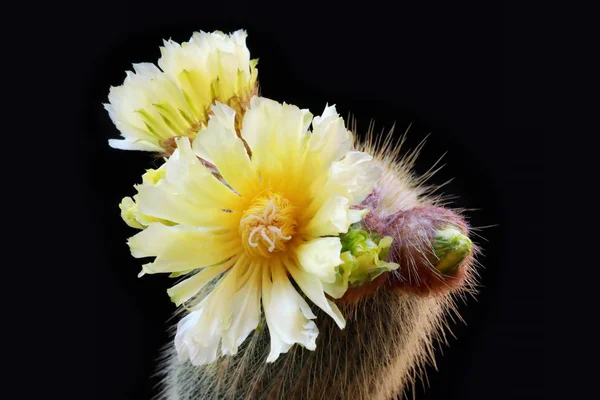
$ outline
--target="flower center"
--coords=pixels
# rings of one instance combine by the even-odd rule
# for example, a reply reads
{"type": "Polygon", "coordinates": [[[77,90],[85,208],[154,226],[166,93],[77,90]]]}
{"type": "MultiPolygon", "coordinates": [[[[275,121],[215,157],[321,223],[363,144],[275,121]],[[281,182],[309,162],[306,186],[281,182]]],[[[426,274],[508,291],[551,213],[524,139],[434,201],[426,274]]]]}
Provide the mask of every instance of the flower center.
{"type": "Polygon", "coordinates": [[[286,250],[286,244],[292,238],[296,231],[297,224],[295,218],[295,207],[291,205],[288,200],[279,194],[268,191],[261,194],[255,198],[244,212],[241,219],[239,228],[243,244],[247,253],[253,255],[259,255],[267,257],[272,253],[286,250]]]}

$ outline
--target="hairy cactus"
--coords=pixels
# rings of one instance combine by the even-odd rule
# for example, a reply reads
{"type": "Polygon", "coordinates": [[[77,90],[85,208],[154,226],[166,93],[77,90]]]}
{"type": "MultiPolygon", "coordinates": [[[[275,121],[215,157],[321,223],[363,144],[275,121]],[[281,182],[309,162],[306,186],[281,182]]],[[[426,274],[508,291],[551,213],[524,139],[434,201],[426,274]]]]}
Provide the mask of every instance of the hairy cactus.
{"type": "Polygon", "coordinates": [[[161,372],[165,378],[161,395],[165,400],[221,399],[332,399],[337,398],[388,399],[406,391],[432,359],[435,342],[444,340],[445,317],[454,310],[456,297],[475,290],[474,247],[469,237],[469,226],[459,212],[444,207],[443,198],[434,196],[435,188],[424,184],[434,170],[418,178],[410,171],[422,145],[407,156],[400,157],[401,143],[369,133],[364,143],[357,143],[334,107],[327,105],[319,117],[297,106],[258,96],[258,72],[245,43],[247,32],[239,30],[231,34],[195,32],[187,43],[165,41],[158,64],[136,63],[121,86],[110,88],[107,110],[123,139],[108,141],[115,149],[151,151],[166,161],[160,168],[147,170],[133,197],[125,197],[120,205],[122,219],[138,232],[126,241],[134,258],[155,258],[142,266],[139,276],[168,273],[171,278],[185,278],[166,291],[173,302],[189,312],[178,323],[174,343],[166,353],[161,372]]]}
{"type": "Polygon", "coordinates": [[[421,146],[407,156],[400,157],[402,141],[393,143],[391,133],[384,142],[369,133],[365,142],[355,147],[373,154],[383,172],[373,192],[357,207],[371,210],[359,227],[365,231],[394,238],[386,260],[400,265],[397,269],[382,274],[372,281],[357,287],[350,287],[344,296],[336,301],[348,323],[343,331],[320,310],[316,310],[320,331],[315,352],[296,346],[273,363],[264,363],[269,351],[269,338],[265,323],[260,324],[266,329],[254,331],[235,356],[222,358],[209,365],[194,366],[189,361],[180,363],[172,346],[167,349],[160,367],[163,383],[159,398],[166,400],[218,399],[391,399],[407,394],[422,374],[426,365],[433,362],[434,345],[446,342],[447,318],[456,311],[456,300],[476,292],[475,247],[469,238],[469,226],[459,211],[444,207],[443,197],[433,195],[437,187],[424,185],[434,171],[417,178],[411,171],[421,146]]]}

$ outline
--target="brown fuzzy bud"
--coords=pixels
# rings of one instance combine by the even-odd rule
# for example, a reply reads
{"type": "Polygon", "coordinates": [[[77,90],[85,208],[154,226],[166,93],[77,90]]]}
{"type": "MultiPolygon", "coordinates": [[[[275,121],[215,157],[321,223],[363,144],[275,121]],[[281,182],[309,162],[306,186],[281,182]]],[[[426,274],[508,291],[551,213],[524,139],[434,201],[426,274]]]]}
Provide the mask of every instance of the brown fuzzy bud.
{"type": "Polygon", "coordinates": [[[393,238],[388,260],[400,264],[400,268],[391,275],[388,284],[403,291],[421,295],[428,295],[446,293],[460,286],[466,277],[466,270],[472,259],[472,246],[468,236],[468,225],[461,216],[446,208],[431,206],[422,206],[398,212],[388,216],[381,216],[376,213],[369,213],[363,223],[365,228],[393,238]]]}

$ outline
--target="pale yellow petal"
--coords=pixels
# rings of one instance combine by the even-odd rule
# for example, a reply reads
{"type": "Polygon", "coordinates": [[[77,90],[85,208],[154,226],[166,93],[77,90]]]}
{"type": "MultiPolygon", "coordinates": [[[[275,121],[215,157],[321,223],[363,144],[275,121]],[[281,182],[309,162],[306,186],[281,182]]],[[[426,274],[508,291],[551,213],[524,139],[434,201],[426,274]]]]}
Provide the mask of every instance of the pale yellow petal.
{"type": "Polygon", "coordinates": [[[332,163],[329,175],[328,186],[329,189],[341,195],[347,196],[350,200],[352,205],[358,204],[362,201],[372,192],[374,185],[379,178],[382,172],[381,168],[372,163],[372,156],[364,152],[354,151],[350,151],[344,156],[342,160],[332,163]]]}
{"type": "Polygon", "coordinates": [[[321,280],[317,277],[306,272],[301,268],[297,266],[293,259],[291,259],[286,262],[287,271],[288,270],[296,283],[305,295],[316,305],[333,318],[337,325],[342,329],[345,327],[346,323],[345,319],[336,304],[326,298],[321,280]]]}
{"type": "Polygon", "coordinates": [[[346,128],[343,119],[338,115],[334,106],[326,107],[322,115],[315,117],[312,123],[313,130],[306,145],[307,161],[311,163],[316,173],[322,173],[329,168],[332,162],[337,161],[343,157],[351,148],[353,143],[352,134],[346,128]]]}
{"type": "MultiPolygon", "coordinates": [[[[372,157],[366,153],[355,151],[350,151],[339,161],[331,163],[327,175],[323,174],[318,178],[313,180],[312,184],[309,191],[314,196],[314,200],[304,211],[304,219],[310,219],[317,215],[319,210],[331,203],[331,196],[340,196],[348,199],[348,206],[360,204],[373,190],[374,186],[382,172],[380,168],[372,163],[372,157]]],[[[352,216],[348,215],[348,219],[354,219],[358,216],[354,212],[352,216]]]]}
{"type": "Polygon", "coordinates": [[[312,218],[302,233],[314,237],[331,235],[336,236],[340,233],[347,232],[348,228],[351,223],[349,205],[349,201],[346,197],[338,196],[331,196],[326,200],[318,211],[312,218]]]}
{"type": "Polygon", "coordinates": [[[153,217],[175,222],[175,223],[201,227],[224,228],[231,228],[240,217],[235,215],[231,212],[227,211],[226,205],[219,207],[215,204],[213,207],[199,206],[196,199],[190,196],[183,195],[179,196],[177,191],[168,183],[164,182],[154,187],[142,185],[138,187],[139,195],[138,208],[141,213],[153,217]]]}
{"type": "Polygon", "coordinates": [[[203,121],[206,119],[206,112],[209,106],[212,102],[211,85],[212,78],[204,70],[206,63],[207,54],[202,53],[194,43],[184,42],[181,45],[173,41],[164,41],[164,46],[160,48],[161,54],[158,64],[168,77],[180,88],[192,110],[195,117],[203,121]]]}
{"type": "MultiPolygon", "coordinates": [[[[159,152],[163,151],[162,147],[155,143],[157,140],[146,140],[131,138],[121,140],[117,139],[108,139],[109,146],[115,149],[126,150],[133,150],[150,151],[159,152]]],[[[123,125],[116,124],[119,130],[124,130],[123,125]]]]}
{"type": "Polygon", "coordinates": [[[266,362],[273,362],[278,358],[279,354],[287,352],[293,344],[299,343],[310,350],[316,349],[316,339],[318,332],[316,325],[311,319],[315,318],[307,303],[296,291],[291,284],[282,265],[276,261],[271,267],[263,270],[262,288],[263,294],[263,305],[271,339],[271,350],[266,362]]]}
{"type": "Polygon", "coordinates": [[[231,227],[239,217],[235,215],[241,200],[239,196],[214,177],[210,171],[203,165],[192,152],[188,138],[177,138],[178,148],[167,161],[165,177],[156,184],[142,184],[137,187],[139,194],[138,207],[140,212],[146,215],[188,225],[208,227],[231,227]]]}
{"type": "Polygon", "coordinates": [[[281,103],[265,98],[256,96],[251,99],[250,109],[246,113],[243,121],[242,136],[248,144],[252,152],[252,162],[257,168],[263,180],[268,184],[284,187],[298,183],[293,178],[299,175],[302,162],[302,151],[307,136],[307,132],[312,116],[308,110],[302,110],[295,106],[281,103]]]}
{"type": "Polygon", "coordinates": [[[366,217],[366,215],[371,211],[368,209],[351,209],[349,212],[350,223],[352,224],[360,221],[366,217]]]}
{"type": "Polygon", "coordinates": [[[239,196],[232,192],[229,188],[216,178],[208,168],[204,167],[191,148],[190,141],[185,137],[181,137],[176,139],[177,149],[167,162],[166,173],[166,181],[173,185],[179,193],[186,193],[194,203],[200,206],[209,206],[208,201],[218,207],[231,209],[236,207],[240,200],[239,196]]]}
{"type": "Polygon", "coordinates": [[[137,205],[132,198],[128,197],[124,197],[119,205],[121,212],[121,217],[127,225],[134,228],[141,229],[145,228],[136,218],[139,213],[137,207],[137,205]]]}
{"type": "Polygon", "coordinates": [[[237,31],[229,35],[218,32],[208,33],[200,31],[193,34],[189,41],[179,44],[171,40],[165,41],[161,51],[161,57],[158,63],[163,70],[181,89],[194,111],[196,117],[205,120],[208,114],[209,106],[215,101],[227,102],[232,97],[241,94],[245,96],[251,92],[255,83],[250,60],[250,54],[246,45],[246,33],[242,31],[237,31]]]}
{"type": "Polygon", "coordinates": [[[161,140],[189,133],[196,120],[192,116],[191,110],[184,96],[175,83],[171,80],[153,64],[149,63],[133,64],[135,73],[128,70],[123,86],[111,87],[108,98],[109,102],[105,107],[114,123],[121,132],[124,140],[110,140],[109,144],[115,148],[126,149],[162,151],[161,140]]]}
{"type": "Polygon", "coordinates": [[[327,237],[323,238],[314,239],[297,247],[296,252],[296,256],[300,266],[303,270],[313,275],[326,282],[335,282],[336,272],[335,267],[339,265],[343,262],[340,258],[340,254],[342,247],[339,237],[327,237]]]}
{"type": "Polygon", "coordinates": [[[250,160],[243,143],[237,136],[234,125],[235,111],[231,108],[218,102],[212,108],[213,114],[210,119],[207,127],[200,131],[193,143],[195,154],[209,162],[214,164],[227,183],[238,193],[245,197],[251,195],[257,190],[259,183],[259,177],[250,160]]]}
{"type": "Polygon", "coordinates": [[[179,225],[173,226],[167,226],[160,223],[153,223],[147,228],[129,239],[128,243],[133,256],[137,258],[146,257],[156,257],[154,262],[144,265],[143,269],[145,273],[152,273],[184,271],[208,266],[222,262],[236,254],[240,249],[240,242],[236,235],[231,233],[179,225]]]}
{"type": "Polygon", "coordinates": [[[207,364],[214,361],[219,354],[219,343],[221,348],[220,355],[235,355],[240,345],[258,325],[260,321],[261,268],[248,268],[247,260],[240,258],[234,267],[229,270],[219,282],[211,293],[201,301],[196,310],[192,311],[178,326],[175,342],[177,351],[182,362],[189,359],[193,365],[207,364]],[[238,281],[241,276],[247,277],[245,284],[240,286],[238,281]]]}
{"type": "Polygon", "coordinates": [[[228,269],[235,263],[235,259],[217,265],[208,267],[168,289],[167,292],[173,302],[178,306],[195,296],[203,287],[228,269]]]}
{"type": "Polygon", "coordinates": [[[222,355],[235,355],[239,347],[248,336],[253,331],[257,328],[260,322],[261,312],[261,285],[262,269],[257,266],[252,266],[247,265],[240,265],[240,270],[244,267],[250,267],[247,271],[248,278],[243,285],[238,284],[238,289],[234,296],[230,299],[231,303],[232,316],[229,325],[225,327],[222,333],[222,355]]]}

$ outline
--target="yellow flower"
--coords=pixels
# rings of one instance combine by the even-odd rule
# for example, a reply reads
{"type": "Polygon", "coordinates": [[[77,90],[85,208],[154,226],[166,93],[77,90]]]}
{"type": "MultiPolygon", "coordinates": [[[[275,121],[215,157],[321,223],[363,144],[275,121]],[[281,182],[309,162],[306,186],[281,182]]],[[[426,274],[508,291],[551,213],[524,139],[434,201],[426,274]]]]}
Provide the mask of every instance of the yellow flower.
{"type": "Polygon", "coordinates": [[[202,124],[206,123],[211,105],[216,101],[231,105],[241,117],[248,106],[250,99],[257,92],[257,79],[256,60],[250,60],[250,55],[245,43],[247,37],[246,32],[240,30],[229,35],[218,32],[209,33],[201,32],[194,33],[190,40],[181,44],[168,40],[161,49],[162,56],[158,62],[160,69],[152,63],[133,64],[134,72],[128,71],[123,85],[111,88],[108,96],[109,102],[105,107],[124,139],[120,140],[114,139],[109,140],[110,146],[120,149],[153,151],[170,154],[175,148],[174,137],[187,136],[193,139],[202,124]]]}
{"type": "Polygon", "coordinates": [[[350,206],[360,203],[371,191],[381,169],[372,165],[369,154],[352,150],[353,138],[333,107],[326,107],[322,116],[313,118],[307,110],[255,96],[243,119],[242,135],[251,150],[251,158],[235,130],[235,110],[225,105],[216,103],[207,126],[201,129],[192,146],[187,137],[177,138],[177,149],[165,164],[165,177],[156,183],[138,185],[138,208],[145,215],[172,221],[175,226],[153,223],[128,241],[133,257],[157,257],[154,261],[143,266],[144,273],[174,273],[192,271],[196,273],[167,291],[177,305],[191,299],[212,280],[221,277],[208,295],[192,308],[192,312],[180,321],[175,341],[180,358],[197,365],[214,361],[219,356],[236,354],[238,347],[259,324],[261,316],[261,300],[271,339],[271,351],[266,361],[271,362],[297,342],[314,351],[318,330],[313,320],[315,316],[307,303],[292,285],[292,279],[306,297],[332,317],[341,329],[346,322],[335,304],[325,297],[324,283],[332,284],[336,281],[342,246],[339,235],[364,216],[364,210],[351,210],[350,206]],[[219,171],[218,177],[205,167],[198,157],[213,164],[219,171]]]}

